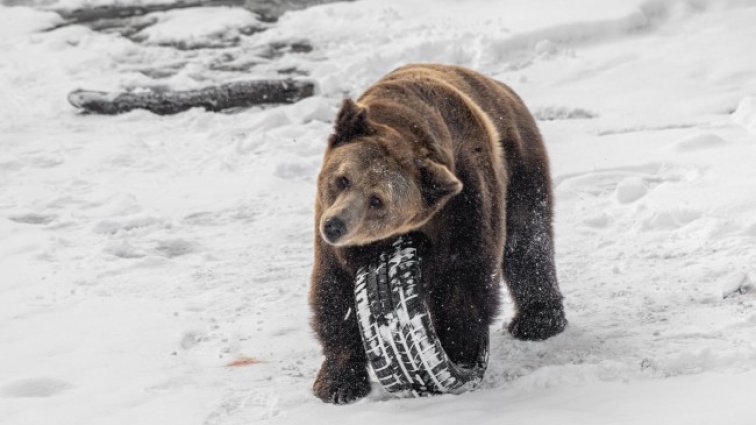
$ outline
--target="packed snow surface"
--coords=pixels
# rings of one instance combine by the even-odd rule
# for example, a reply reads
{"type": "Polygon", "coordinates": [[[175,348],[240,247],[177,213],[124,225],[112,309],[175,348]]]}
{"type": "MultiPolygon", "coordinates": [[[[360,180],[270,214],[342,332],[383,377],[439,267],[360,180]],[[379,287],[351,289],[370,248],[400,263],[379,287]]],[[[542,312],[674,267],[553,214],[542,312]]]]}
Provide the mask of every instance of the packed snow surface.
{"type": "MultiPolygon", "coordinates": [[[[0,6],[0,345],[0,423],[6,425],[404,423],[441,425],[465,423],[594,424],[754,424],[756,381],[756,87],[756,4],[750,0],[544,0],[540,1],[366,0],[326,5],[284,15],[270,30],[249,35],[239,30],[254,20],[244,11],[168,13],[158,37],[192,37],[231,30],[242,42],[229,48],[179,51],[73,25],[43,32],[61,22],[53,12],[0,6]],[[508,297],[492,330],[490,365],[480,389],[470,393],[420,399],[394,399],[377,388],[367,399],[343,408],[321,403],[309,391],[322,356],[308,325],[307,291],[311,260],[315,178],[336,108],[345,94],[355,96],[382,75],[401,64],[426,61],[468,65],[511,85],[537,115],[550,153],[556,200],[556,245],[558,270],[570,324],[564,333],[545,342],[518,342],[502,330],[514,312],[508,297]],[[73,88],[116,89],[159,84],[180,88],[276,73],[276,67],[293,67],[313,77],[321,87],[317,96],[292,105],[225,114],[191,110],[171,117],[136,111],[118,116],[81,115],[65,102],[73,88]],[[243,60],[269,43],[309,39],[315,50],[261,60],[244,73],[217,70],[223,59],[243,60]],[[171,22],[188,22],[198,27],[169,32],[171,22]]],[[[64,0],[61,5],[109,3],[104,0],[64,0]]]]}
{"type": "Polygon", "coordinates": [[[245,31],[251,32],[262,27],[262,25],[255,14],[244,9],[225,7],[207,7],[182,9],[150,14],[157,20],[156,24],[150,26],[139,32],[136,36],[145,39],[147,43],[168,45],[175,44],[185,47],[212,45],[214,39],[232,39],[240,36],[239,31],[245,31]]]}

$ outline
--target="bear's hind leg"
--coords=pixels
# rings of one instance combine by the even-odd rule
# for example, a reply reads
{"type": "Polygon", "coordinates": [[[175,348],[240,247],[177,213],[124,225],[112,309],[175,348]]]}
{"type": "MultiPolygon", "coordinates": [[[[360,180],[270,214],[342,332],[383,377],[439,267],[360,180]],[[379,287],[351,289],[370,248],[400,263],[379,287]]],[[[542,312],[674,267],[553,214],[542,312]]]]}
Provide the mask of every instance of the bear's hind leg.
{"type": "Polygon", "coordinates": [[[543,340],[562,332],[567,323],[564,312],[562,297],[557,280],[554,259],[551,202],[551,194],[547,172],[541,169],[537,176],[529,177],[523,173],[512,175],[520,177],[510,181],[507,200],[507,237],[504,251],[503,270],[506,282],[517,309],[516,314],[507,329],[515,338],[523,340],[543,340]]]}

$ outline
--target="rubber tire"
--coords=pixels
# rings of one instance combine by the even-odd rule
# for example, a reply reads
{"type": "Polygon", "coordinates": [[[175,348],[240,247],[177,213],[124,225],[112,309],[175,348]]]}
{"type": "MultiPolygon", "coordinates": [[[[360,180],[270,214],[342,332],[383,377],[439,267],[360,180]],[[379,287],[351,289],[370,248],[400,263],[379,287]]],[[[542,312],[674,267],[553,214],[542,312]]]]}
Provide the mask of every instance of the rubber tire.
{"type": "Polygon", "coordinates": [[[421,259],[411,237],[405,235],[395,240],[390,250],[381,254],[376,262],[360,268],[356,274],[355,289],[356,313],[364,347],[370,365],[382,387],[389,393],[405,393],[416,397],[430,394],[451,393],[457,394],[476,388],[483,378],[488,362],[489,341],[487,336],[480,346],[477,361],[471,365],[455,364],[447,355],[434,330],[433,322],[427,304],[421,295],[421,259]]]}

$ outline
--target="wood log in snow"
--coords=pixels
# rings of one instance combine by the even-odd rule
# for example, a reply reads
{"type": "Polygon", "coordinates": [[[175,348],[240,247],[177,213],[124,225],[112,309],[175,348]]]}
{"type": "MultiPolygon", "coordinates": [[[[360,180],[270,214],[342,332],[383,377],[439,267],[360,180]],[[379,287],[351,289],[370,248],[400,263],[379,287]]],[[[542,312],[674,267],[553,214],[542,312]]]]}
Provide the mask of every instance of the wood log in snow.
{"type": "Polygon", "coordinates": [[[161,115],[178,113],[194,107],[201,107],[211,111],[219,111],[224,109],[269,104],[292,103],[314,94],[314,82],[307,80],[283,79],[281,80],[257,80],[233,82],[194,90],[178,91],[152,91],[113,93],[83,90],[75,90],[69,94],[68,99],[72,105],[91,113],[108,114],[118,114],[137,109],[145,109],[161,115]]]}

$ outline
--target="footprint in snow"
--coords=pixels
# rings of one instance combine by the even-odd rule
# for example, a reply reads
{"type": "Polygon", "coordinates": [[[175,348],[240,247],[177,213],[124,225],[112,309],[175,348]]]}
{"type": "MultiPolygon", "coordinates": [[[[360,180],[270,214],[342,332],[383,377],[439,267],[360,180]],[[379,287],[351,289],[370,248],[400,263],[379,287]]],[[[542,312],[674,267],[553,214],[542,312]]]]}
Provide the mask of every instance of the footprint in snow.
{"type": "Polygon", "coordinates": [[[194,244],[188,241],[181,239],[170,239],[172,240],[160,241],[155,248],[155,250],[158,254],[168,258],[172,258],[185,255],[196,251],[196,248],[194,244]]]}
{"type": "Polygon", "coordinates": [[[201,342],[202,342],[205,337],[203,332],[195,330],[184,332],[179,342],[180,347],[185,350],[188,350],[194,347],[201,342]]]}

